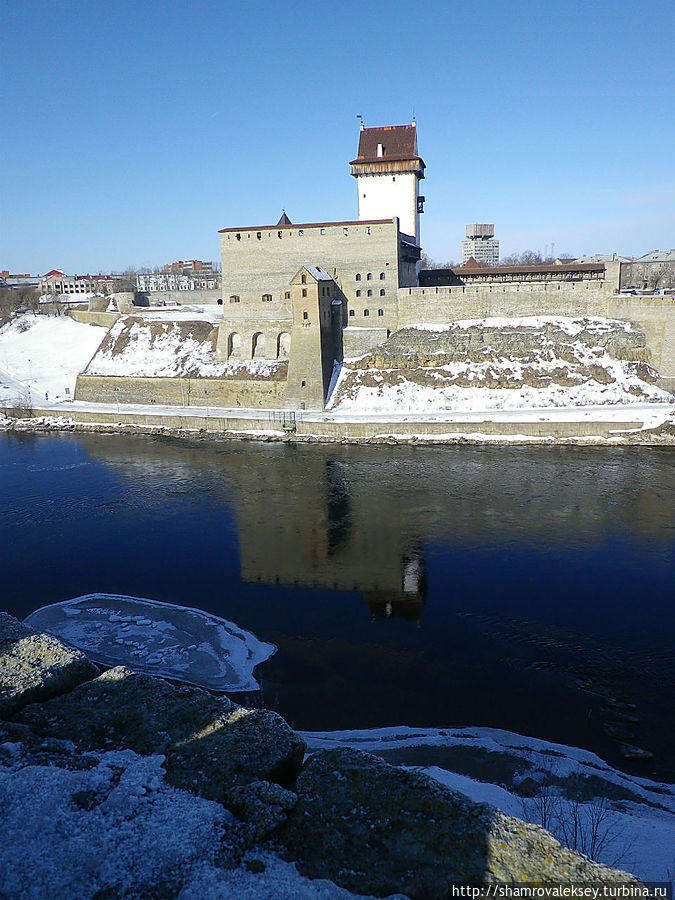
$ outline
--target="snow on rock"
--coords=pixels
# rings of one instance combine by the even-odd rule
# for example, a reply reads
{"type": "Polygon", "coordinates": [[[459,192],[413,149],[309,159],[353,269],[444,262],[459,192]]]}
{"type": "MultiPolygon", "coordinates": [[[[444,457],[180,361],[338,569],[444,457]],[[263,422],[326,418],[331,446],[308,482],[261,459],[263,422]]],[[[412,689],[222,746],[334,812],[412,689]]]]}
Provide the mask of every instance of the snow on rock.
{"type": "Polygon", "coordinates": [[[671,880],[675,842],[675,785],[663,784],[616,770],[590,751],[486,727],[437,729],[402,727],[324,732],[301,732],[310,753],[325,749],[350,748],[366,751],[389,761],[422,771],[444,785],[480,803],[490,803],[505,813],[546,827],[560,842],[589,855],[606,865],[617,866],[647,881],[671,880]],[[570,839],[574,818],[579,825],[576,849],[570,839]]]}
{"type": "Polygon", "coordinates": [[[123,665],[140,672],[182,681],[216,691],[250,691],[260,688],[252,674],[255,667],[270,657],[276,650],[274,645],[262,642],[233,623],[203,611],[152,600],[112,594],[91,594],[38,609],[26,618],[25,623],[33,628],[53,634],[83,651],[94,661],[109,666],[123,665]]]}
{"type": "Polygon", "coordinates": [[[325,880],[310,880],[269,850],[252,848],[242,857],[241,823],[223,805],[167,783],[163,755],[140,755],[130,749],[79,753],[67,742],[42,741],[42,748],[30,748],[17,741],[0,741],[0,894],[7,900],[40,900],[65,897],[177,897],[188,900],[347,900],[355,895],[325,880]]]}
{"type": "Polygon", "coordinates": [[[96,767],[73,771],[55,766],[26,765],[8,770],[0,766],[0,822],[3,838],[0,844],[1,893],[3,897],[41,900],[47,897],[94,897],[99,891],[107,896],[139,896],[165,881],[169,896],[169,882],[181,882],[196,860],[212,864],[221,847],[223,835],[233,817],[219,804],[173,788],[163,782],[162,756],[141,757],[129,750],[101,753],[96,767]]]}
{"type": "Polygon", "coordinates": [[[211,322],[202,320],[185,321],[167,317],[167,313],[153,313],[146,316],[130,316],[119,319],[113,326],[100,348],[85,370],[84,375],[142,377],[226,377],[275,379],[286,373],[286,361],[262,359],[217,361],[215,357],[217,330],[211,322]]]}
{"type": "Polygon", "coordinates": [[[70,398],[74,396],[76,378],[94,354],[107,332],[103,327],[79,323],[67,316],[52,316],[25,314],[13,319],[0,329],[0,404],[19,399],[26,400],[29,386],[34,405],[39,405],[46,395],[51,399],[64,399],[68,388],[70,398]]]}
{"type": "Polygon", "coordinates": [[[83,681],[96,677],[98,671],[80,651],[64,644],[52,635],[36,633],[33,629],[19,622],[7,613],[0,611],[0,717],[7,718],[28,704],[52,697],[70,689],[83,681]]]}
{"type": "Polygon", "coordinates": [[[328,408],[359,414],[388,411],[404,413],[432,413],[478,409],[511,409],[622,404],[641,401],[669,402],[672,396],[654,385],[657,375],[647,362],[649,356],[644,335],[629,323],[597,318],[538,317],[498,318],[460,321],[441,326],[421,324],[403,328],[361,358],[346,360],[328,408]]]}

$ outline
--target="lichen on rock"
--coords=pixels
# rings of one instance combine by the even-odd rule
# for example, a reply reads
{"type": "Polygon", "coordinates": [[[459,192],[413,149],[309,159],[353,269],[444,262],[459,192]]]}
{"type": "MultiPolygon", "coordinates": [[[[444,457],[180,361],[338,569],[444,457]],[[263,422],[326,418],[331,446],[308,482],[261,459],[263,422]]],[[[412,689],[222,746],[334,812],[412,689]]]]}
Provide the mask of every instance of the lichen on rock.
{"type": "Polygon", "coordinates": [[[280,834],[288,859],[296,860],[300,871],[312,877],[329,878],[352,891],[382,896],[399,891],[416,900],[446,900],[450,883],[556,882],[637,883],[633,876],[603,866],[565,848],[545,830],[506,815],[486,804],[479,804],[417,772],[397,768],[359,750],[341,749],[318,752],[309,760],[296,785],[298,800],[280,834]]]}
{"type": "Polygon", "coordinates": [[[264,779],[287,786],[292,784],[302,764],[305,744],[277,713],[260,709],[246,709],[221,696],[214,696],[201,689],[185,685],[176,686],[162,679],[136,673],[123,667],[115,667],[89,683],[81,685],[65,696],[25,709],[15,718],[41,736],[68,737],[81,749],[131,749],[140,754],[162,753],[166,758],[167,781],[177,787],[185,788],[210,799],[220,800],[230,787],[264,779]]]}
{"type": "Polygon", "coordinates": [[[48,699],[98,675],[99,671],[82,652],[71,647],[49,634],[37,632],[6,613],[0,611],[0,718],[8,718],[27,704],[48,699]]]}

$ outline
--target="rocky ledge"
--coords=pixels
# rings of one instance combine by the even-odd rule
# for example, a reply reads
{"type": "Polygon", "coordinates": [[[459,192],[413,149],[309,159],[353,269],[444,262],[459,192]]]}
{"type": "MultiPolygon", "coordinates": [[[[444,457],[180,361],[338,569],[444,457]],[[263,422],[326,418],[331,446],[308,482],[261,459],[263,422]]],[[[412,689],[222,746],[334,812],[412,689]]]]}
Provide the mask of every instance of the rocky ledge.
{"type": "MultiPolygon", "coordinates": [[[[269,896],[269,881],[259,894],[225,890],[233,871],[246,870],[247,877],[264,879],[265,859],[291,861],[307,877],[325,879],[349,891],[381,897],[394,894],[418,900],[446,900],[450,883],[556,882],[637,883],[631,875],[600,865],[563,847],[545,830],[505,815],[487,804],[478,804],[416,772],[392,766],[366,753],[345,749],[317,752],[304,761],[305,743],[274,711],[242,708],[227,698],[118,667],[100,673],[84,656],[51,636],[34,632],[6,614],[0,614],[0,876],[6,898],[57,896],[147,898],[269,896]]],[[[313,896],[346,896],[329,886],[313,896]]],[[[283,892],[281,884],[275,897],[300,896],[283,892]]]]}

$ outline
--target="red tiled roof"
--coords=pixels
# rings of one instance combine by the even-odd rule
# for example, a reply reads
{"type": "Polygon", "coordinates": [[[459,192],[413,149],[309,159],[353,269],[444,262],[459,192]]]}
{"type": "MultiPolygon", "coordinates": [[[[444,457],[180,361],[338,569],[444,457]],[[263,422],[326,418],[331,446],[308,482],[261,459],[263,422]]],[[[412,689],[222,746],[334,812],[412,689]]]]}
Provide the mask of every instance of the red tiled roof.
{"type": "Polygon", "coordinates": [[[419,159],[417,152],[417,145],[416,124],[404,125],[364,128],[360,133],[359,145],[357,158],[350,163],[351,165],[385,160],[396,161],[419,159]],[[382,155],[378,155],[378,145],[382,145],[382,155]]]}
{"type": "Polygon", "coordinates": [[[42,277],[60,276],[64,276],[65,273],[59,270],[51,270],[42,277]]]}

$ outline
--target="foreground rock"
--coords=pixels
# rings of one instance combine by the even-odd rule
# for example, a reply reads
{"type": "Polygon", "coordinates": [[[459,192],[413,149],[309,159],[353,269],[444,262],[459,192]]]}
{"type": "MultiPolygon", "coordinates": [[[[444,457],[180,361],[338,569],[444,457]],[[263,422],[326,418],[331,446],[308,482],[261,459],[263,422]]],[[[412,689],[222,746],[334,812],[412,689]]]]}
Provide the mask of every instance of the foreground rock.
{"type": "MultiPolygon", "coordinates": [[[[366,753],[345,749],[317,752],[301,772],[305,743],[275,712],[241,708],[226,698],[118,667],[88,681],[98,670],[79,653],[2,615],[0,681],[4,720],[0,720],[0,873],[8,873],[0,893],[15,900],[51,896],[170,898],[259,896],[238,889],[266,867],[256,856],[274,843],[311,878],[327,878],[350,890],[381,897],[399,892],[415,900],[445,900],[450,882],[636,882],[632,876],[603,867],[563,847],[548,833],[453,792],[422,775],[394,767],[366,753]],[[255,848],[256,859],[244,859],[255,848]]],[[[269,883],[270,896],[291,898],[295,889],[288,881],[285,894],[269,883]]]]}
{"type": "Polygon", "coordinates": [[[297,861],[300,871],[312,877],[326,877],[353,891],[383,896],[399,891],[416,900],[446,900],[451,882],[600,882],[619,883],[638,882],[631,876],[596,863],[561,846],[549,833],[540,828],[505,815],[487,804],[478,804],[420,774],[393,767],[362,751],[342,749],[319,752],[309,760],[296,785],[298,800],[280,836],[289,858],[297,861]]]}
{"type": "Polygon", "coordinates": [[[130,749],[141,755],[160,754],[165,756],[166,779],[172,785],[190,790],[209,799],[221,801],[230,788],[256,781],[275,782],[286,787],[292,784],[301,768],[305,745],[280,716],[267,710],[242,708],[223,697],[216,697],[198,688],[183,686],[177,687],[163,680],[118,667],[60,697],[24,709],[13,721],[26,725],[40,738],[69,739],[80,750],[113,750],[130,749]]]}
{"type": "Polygon", "coordinates": [[[36,632],[4,612],[0,612],[0,718],[7,718],[28,704],[50,698],[69,690],[84,681],[96,677],[99,671],[82,652],[70,647],[51,635],[36,632]]]}

